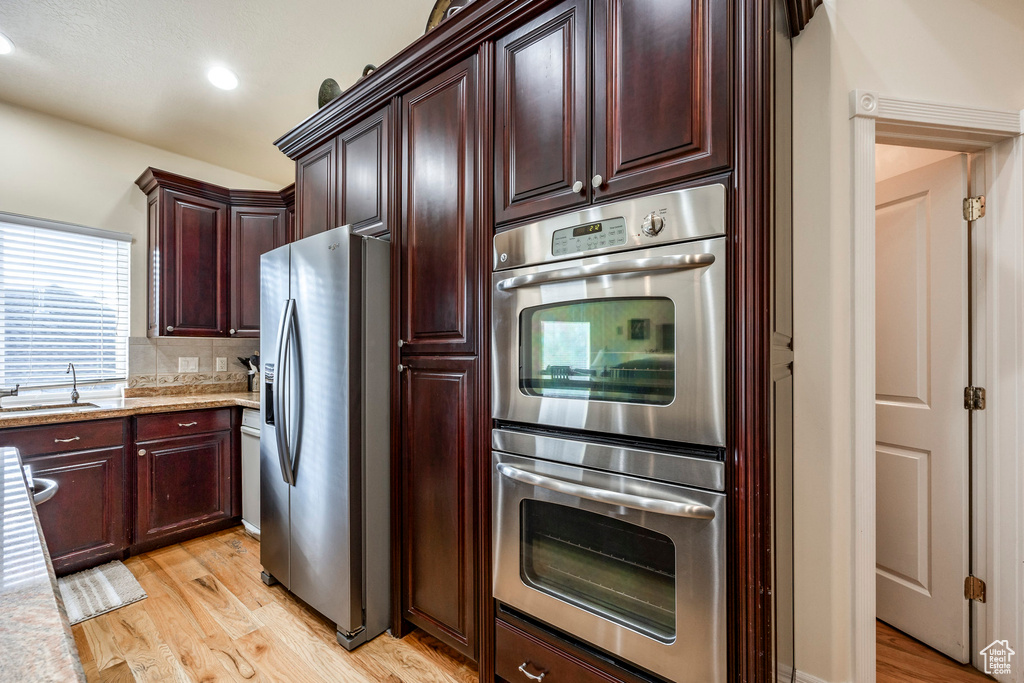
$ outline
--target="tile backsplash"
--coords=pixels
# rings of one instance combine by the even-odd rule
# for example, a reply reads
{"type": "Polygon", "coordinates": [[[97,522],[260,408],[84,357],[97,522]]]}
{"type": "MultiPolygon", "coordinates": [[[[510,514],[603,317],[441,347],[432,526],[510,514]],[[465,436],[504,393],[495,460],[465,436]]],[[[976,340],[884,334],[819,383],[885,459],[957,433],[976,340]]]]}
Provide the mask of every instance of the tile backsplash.
{"type": "Polygon", "coordinates": [[[245,391],[247,371],[237,360],[238,356],[247,357],[259,350],[259,339],[182,338],[170,337],[151,338],[145,337],[131,337],[128,341],[128,382],[125,395],[137,395],[176,390],[193,389],[205,392],[230,391],[245,391]],[[181,357],[198,358],[198,372],[179,373],[179,361],[181,357]],[[225,357],[227,361],[227,371],[216,371],[216,361],[217,357],[225,357]]]}

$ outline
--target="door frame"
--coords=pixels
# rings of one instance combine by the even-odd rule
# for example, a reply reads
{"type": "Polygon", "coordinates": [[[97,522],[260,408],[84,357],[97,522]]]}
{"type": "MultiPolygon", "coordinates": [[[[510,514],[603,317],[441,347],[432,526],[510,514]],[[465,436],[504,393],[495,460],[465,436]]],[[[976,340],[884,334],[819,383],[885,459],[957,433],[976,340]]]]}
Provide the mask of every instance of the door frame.
{"type": "MultiPolygon", "coordinates": [[[[1024,369],[1024,316],[1019,309],[1024,298],[1024,238],[1019,227],[1024,221],[1024,112],[996,111],[888,97],[871,91],[853,90],[850,95],[852,150],[852,315],[851,342],[852,362],[853,512],[852,516],[853,594],[853,680],[873,682],[876,676],[876,620],[875,323],[875,142],[936,148],[976,154],[970,178],[973,187],[980,181],[989,198],[987,216],[975,224],[973,247],[976,261],[979,254],[991,253],[991,263],[974,267],[974,321],[982,342],[973,345],[974,383],[987,388],[988,410],[977,413],[972,444],[974,455],[974,573],[987,581],[989,594],[1014,598],[971,604],[972,628],[971,661],[980,665],[979,649],[998,637],[1021,645],[1021,537],[1024,521],[1014,502],[1024,495],[1024,479],[1017,461],[1022,439],[1015,426],[1024,424],[1024,387],[1013,381],[1024,369]]],[[[1022,680],[1023,666],[1015,668],[1017,681],[1022,680]]]]}

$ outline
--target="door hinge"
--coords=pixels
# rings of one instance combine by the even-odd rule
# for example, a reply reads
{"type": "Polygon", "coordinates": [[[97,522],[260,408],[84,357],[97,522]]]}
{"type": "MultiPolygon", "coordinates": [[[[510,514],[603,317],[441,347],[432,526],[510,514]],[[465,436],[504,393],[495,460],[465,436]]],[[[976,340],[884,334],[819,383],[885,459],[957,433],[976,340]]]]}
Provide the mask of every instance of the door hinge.
{"type": "Polygon", "coordinates": [[[985,582],[978,578],[973,576],[967,576],[964,585],[964,597],[968,600],[974,600],[982,603],[986,603],[986,586],[985,582]]]}
{"type": "Polygon", "coordinates": [[[970,387],[965,387],[964,394],[964,406],[965,410],[985,410],[986,404],[986,390],[982,387],[970,387]]]}
{"type": "Polygon", "coordinates": [[[963,200],[963,214],[964,220],[969,222],[977,220],[985,216],[985,207],[986,199],[984,195],[973,197],[968,197],[963,200]]]}

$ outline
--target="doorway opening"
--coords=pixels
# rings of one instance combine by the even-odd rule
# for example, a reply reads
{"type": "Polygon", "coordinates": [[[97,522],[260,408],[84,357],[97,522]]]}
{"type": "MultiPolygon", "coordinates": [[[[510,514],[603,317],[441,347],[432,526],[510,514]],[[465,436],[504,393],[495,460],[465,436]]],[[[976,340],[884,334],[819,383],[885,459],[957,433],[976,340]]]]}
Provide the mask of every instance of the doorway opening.
{"type": "Polygon", "coordinates": [[[977,221],[963,209],[966,198],[984,194],[983,176],[971,170],[982,164],[984,152],[972,154],[951,150],[881,144],[875,146],[875,405],[877,675],[879,680],[936,680],[988,680],[972,667],[971,606],[964,593],[965,580],[973,574],[972,538],[979,530],[972,509],[973,458],[972,429],[975,412],[964,400],[966,388],[972,386],[972,352],[980,331],[973,323],[974,276],[986,255],[973,247],[972,232],[977,221]],[[922,666],[933,670],[923,679],[922,666]]]}

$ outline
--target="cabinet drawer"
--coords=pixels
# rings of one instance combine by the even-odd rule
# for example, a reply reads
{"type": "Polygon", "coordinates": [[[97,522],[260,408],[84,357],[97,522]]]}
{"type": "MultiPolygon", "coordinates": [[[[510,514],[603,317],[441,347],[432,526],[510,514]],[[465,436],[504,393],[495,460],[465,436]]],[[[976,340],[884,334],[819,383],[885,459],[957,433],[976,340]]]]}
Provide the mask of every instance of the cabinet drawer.
{"type": "Polygon", "coordinates": [[[55,424],[10,430],[0,433],[0,445],[17,447],[23,459],[27,459],[33,456],[124,446],[124,423],[122,419],[113,419],[55,424]]]}
{"type": "Polygon", "coordinates": [[[196,434],[231,429],[231,409],[215,409],[140,416],[136,418],[136,440],[140,442],[152,439],[159,439],[182,435],[196,434]]]}
{"type": "Polygon", "coordinates": [[[496,623],[495,644],[495,673],[509,683],[534,683],[538,677],[543,676],[543,683],[619,683],[616,679],[601,671],[498,619],[496,623]]]}

